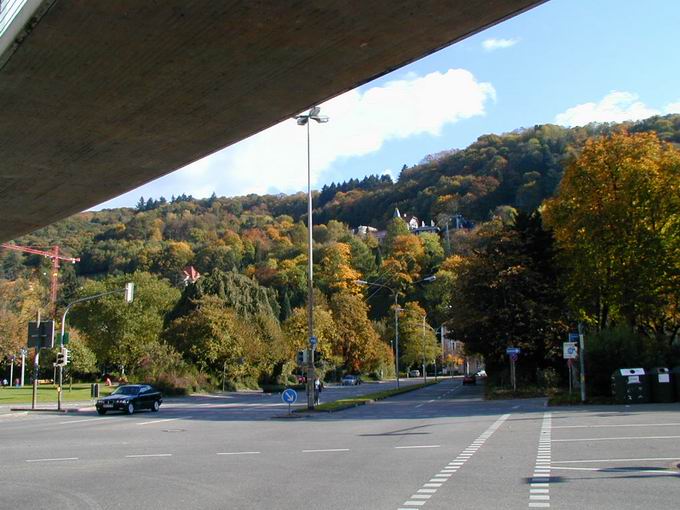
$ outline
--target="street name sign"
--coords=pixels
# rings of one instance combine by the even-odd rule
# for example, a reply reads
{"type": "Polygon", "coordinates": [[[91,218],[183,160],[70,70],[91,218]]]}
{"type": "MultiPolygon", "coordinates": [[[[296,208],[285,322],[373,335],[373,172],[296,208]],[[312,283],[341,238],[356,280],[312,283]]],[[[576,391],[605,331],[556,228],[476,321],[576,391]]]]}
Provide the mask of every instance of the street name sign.
{"type": "Polygon", "coordinates": [[[511,355],[516,355],[520,353],[521,351],[521,349],[516,347],[509,347],[507,348],[506,349],[506,354],[511,355]]]}

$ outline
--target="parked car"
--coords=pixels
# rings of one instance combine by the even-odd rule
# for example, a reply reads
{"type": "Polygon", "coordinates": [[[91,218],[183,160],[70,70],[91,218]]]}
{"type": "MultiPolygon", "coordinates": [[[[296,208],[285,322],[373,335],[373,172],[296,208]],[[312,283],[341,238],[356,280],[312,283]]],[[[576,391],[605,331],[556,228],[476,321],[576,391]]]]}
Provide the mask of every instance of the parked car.
{"type": "Polygon", "coordinates": [[[304,384],[308,381],[307,380],[306,376],[302,375],[297,375],[297,383],[300,384],[304,384]]]}
{"type": "Polygon", "coordinates": [[[103,415],[110,411],[122,411],[128,414],[133,414],[136,410],[143,409],[149,409],[154,412],[158,411],[162,402],[162,395],[158,390],[149,385],[141,385],[131,384],[120,386],[109,396],[98,399],[96,403],[96,409],[99,415],[103,415]]]}
{"type": "Polygon", "coordinates": [[[478,377],[483,378],[487,377],[487,375],[486,371],[482,369],[483,370],[479,370],[475,375],[478,377]]]}
{"type": "Polygon", "coordinates": [[[341,380],[341,385],[344,386],[358,385],[361,384],[361,380],[358,376],[352,375],[345,375],[341,380]]]}
{"type": "Polygon", "coordinates": [[[474,374],[464,375],[462,384],[465,385],[476,385],[476,377],[474,374]]]}
{"type": "Polygon", "coordinates": [[[420,377],[420,371],[418,370],[412,370],[409,372],[409,376],[412,377],[420,377]]]}

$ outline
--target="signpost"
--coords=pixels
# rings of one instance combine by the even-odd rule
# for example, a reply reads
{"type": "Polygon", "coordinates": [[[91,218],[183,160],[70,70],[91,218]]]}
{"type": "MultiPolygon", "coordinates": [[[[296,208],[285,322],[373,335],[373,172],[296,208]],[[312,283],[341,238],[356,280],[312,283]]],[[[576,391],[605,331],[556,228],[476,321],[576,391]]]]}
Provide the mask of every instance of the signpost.
{"type": "Polygon", "coordinates": [[[288,414],[291,414],[291,405],[297,401],[297,392],[289,387],[283,392],[281,397],[283,402],[288,404],[288,414]]]}
{"type": "Polygon", "coordinates": [[[516,391],[516,370],[515,365],[519,355],[521,353],[521,349],[516,347],[506,347],[506,353],[509,357],[510,361],[510,372],[511,380],[513,387],[513,391],[516,391]]]}

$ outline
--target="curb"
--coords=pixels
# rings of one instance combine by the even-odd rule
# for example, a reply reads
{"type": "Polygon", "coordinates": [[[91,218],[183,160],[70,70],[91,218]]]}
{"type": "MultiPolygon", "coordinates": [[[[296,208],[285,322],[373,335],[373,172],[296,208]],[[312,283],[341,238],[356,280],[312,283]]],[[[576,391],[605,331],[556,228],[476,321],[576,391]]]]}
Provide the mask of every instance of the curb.
{"type": "Polygon", "coordinates": [[[16,407],[10,408],[10,411],[21,412],[48,412],[61,414],[62,413],[74,413],[90,411],[96,408],[92,406],[91,407],[75,408],[67,408],[59,410],[55,408],[32,408],[28,407],[26,408],[20,407],[22,408],[16,407]]]}

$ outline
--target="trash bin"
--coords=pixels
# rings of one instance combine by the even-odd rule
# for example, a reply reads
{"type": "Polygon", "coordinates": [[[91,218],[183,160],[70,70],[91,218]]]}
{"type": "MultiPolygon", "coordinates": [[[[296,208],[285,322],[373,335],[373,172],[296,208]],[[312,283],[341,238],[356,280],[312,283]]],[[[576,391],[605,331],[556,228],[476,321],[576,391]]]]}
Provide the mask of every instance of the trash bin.
{"type": "Polygon", "coordinates": [[[612,375],[612,391],[615,401],[620,404],[643,403],[649,403],[651,400],[651,391],[649,377],[642,368],[626,368],[617,370],[612,375]]]}
{"type": "Polygon", "coordinates": [[[98,383],[95,383],[91,384],[91,398],[96,399],[94,398],[99,398],[99,385],[98,383]]]}
{"type": "Polygon", "coordinates": [[[675,391],[670,370],[664,367],[656,367],[651,369],[649,376],[651,383],[652,401],[656,403],[667,403],[674,402],[675,398],[675,391]]]}
{"type": "Polygon", "coordinates": [[[680,401],[680,366],[673,368],[671,372],[671,379],[674,380],[675,393],[676,399],[680,401]]]}

